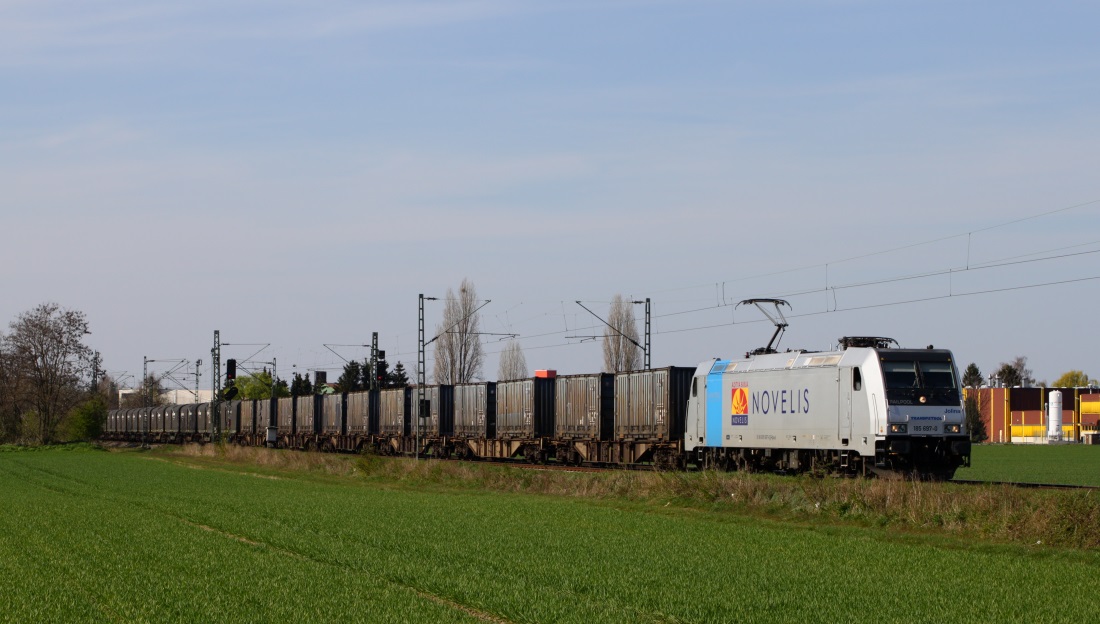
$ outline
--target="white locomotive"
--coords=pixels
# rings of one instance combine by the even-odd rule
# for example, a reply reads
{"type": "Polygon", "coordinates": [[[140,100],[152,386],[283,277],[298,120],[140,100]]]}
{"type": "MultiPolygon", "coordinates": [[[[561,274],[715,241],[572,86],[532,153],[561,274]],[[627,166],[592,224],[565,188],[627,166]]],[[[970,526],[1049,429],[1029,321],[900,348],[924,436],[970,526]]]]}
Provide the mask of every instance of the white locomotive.
{"type": "MultiPolygon", "coordinates": [[[[865,474],[873,472],[913,472],[937,478],[950,478],[959,466],[969,465],[970,447],[957,370],[951,351],[940,349],[900,349],[892,339],[876,338],[841,338],[839,350],[827,352],[775,352],[770,346],[748,353],[744,359],[716,359],[700,364],[694,374],[687,408],[684,442],[685,454],[698,465],[755,470],[796,471],[816,469],[865,474]]],[[[775,303],[777,312],[783,300],[749,300],[743,303],[775,303]]],[[[787,326],[777,321],[776,337],[787,326]]]]}

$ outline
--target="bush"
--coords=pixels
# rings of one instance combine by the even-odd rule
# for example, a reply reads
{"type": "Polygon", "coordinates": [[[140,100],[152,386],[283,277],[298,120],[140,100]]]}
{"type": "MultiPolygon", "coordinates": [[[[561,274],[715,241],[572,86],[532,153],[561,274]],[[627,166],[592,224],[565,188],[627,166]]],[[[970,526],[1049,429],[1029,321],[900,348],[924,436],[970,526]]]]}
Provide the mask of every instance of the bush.
{"type": "Polygon", "coordinates": [[[67,419],[67,431],[69,440],[88,440],[98,438],[102,433],[107,417],[107,407],[103,398],[97,395],[74,408],[67,419]]]}

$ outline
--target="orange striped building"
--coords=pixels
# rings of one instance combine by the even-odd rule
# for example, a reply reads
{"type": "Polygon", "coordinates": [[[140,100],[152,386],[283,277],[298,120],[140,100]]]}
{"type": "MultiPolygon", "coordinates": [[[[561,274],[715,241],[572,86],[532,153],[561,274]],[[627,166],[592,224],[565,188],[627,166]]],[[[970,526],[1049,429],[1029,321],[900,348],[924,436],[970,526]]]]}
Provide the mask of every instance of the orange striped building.
{"type": "Polygon", "coordinates": [[[1049,394],[1055,389],[1062,392],[1062,439],[1069,441],[1083,441],[1085,436],[1100,432],[1100,388],[981,388],[964,390],[967,397],[973,396],[977,399],[982,420],[985,424],[989,442],[1000,443],[1014,442],[1021,443],[1046,442],[1049,394]]]}

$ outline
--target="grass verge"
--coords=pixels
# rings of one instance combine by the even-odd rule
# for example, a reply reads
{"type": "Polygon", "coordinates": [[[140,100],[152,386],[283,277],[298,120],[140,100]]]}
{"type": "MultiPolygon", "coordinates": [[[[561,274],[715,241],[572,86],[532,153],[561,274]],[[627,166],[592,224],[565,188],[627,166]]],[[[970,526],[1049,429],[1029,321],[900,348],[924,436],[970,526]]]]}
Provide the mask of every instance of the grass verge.
{"type": "Polygon", "coordinates": [[[230,446],[191,446],[164,451],[166,456],[182,458],[201,466],[204,462],[229,463],[249,471],[271,475],[281,470],[329,477],[351,477],[376,485],[452,491],[485,491],[535,494],[605,501],[617,501],[651,507],[691,508],[814,524],[826,523],[872,527],[973,540],[1077,549],[1100,549],[1100,493],[1087,491],[1038,491],[1005,486],[981,486],[901,480],[826,478],[712,472],[654,472],[638,471],[568,472],[486,463],[396,459],[365,455],[357,457],[230,446]]]}

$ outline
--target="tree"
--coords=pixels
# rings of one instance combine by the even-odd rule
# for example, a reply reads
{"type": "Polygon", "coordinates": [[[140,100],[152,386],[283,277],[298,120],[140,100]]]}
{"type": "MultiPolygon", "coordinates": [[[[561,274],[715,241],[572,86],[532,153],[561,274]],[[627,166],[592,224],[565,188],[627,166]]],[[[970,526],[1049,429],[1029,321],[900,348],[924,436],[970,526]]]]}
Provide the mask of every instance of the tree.
{"type": "Polygon", "coordinates": [[[358,391],[363,389],[363,366],[357,361],[353,360],[346,363],[341,376],[336,382],[342,392],[349,392],[358,391]]]}
{"type": "MultiPolygon", "coordinates": [[[[262,371],[237,377],[233,384],[238,388],[238,399],[269,399],[272,395],[272,376],[268,369],[262,371]]],[[[290,396],[290,391],[285,381],[281,380],[276,380],[274,387],[276,397],[290,396]]]]}
{"type": "Polygon", "coordinates": [[[962,378],[962,382],[965,387],[972,388],[977,388],[981,386],[983,382],[983,379],[981,371],[975,363],[970,363],[966,368],[962,378]]]}
{"type": "Polygon", "coordinates": [[[403,364],[399,361],[395,366],[393,371],[389,375],[387,385],[386,387],[395,388],[403,388],[409,386],[409,379],[407,373],[403,364]]]}
{"type": "Polygon", "coordinates": [[[1014,387],[1023,385],[1019,372],[1010,364],[1006,363],[1002,363],[996,374],[1002,387],[1014,387]]]}
{"type": "Polygon", "coordinates": [[[304,376],[299,373],[295,372],[292,381],[290,391],[293,396],[307,396],[313,394],[313,386],[307,375],[304,376]]]}
{"type": "Polygon", "coordinates": [[[21,416],[25,402],[24,398],[25,394],[22,377],[18,375],[12,358],[6,345],[6,339],[0,333],[0,442],[9,442],[18,440],[22,435],[22,420],[21,416]]]}
{"type": "Polygon", "coordinates": [[[165,404],[164,394],[168,391],[164,386],[162,377],[158,377],[153,374],[149,374],[139,389],[139,393],[136,398],[138,402],[138,406],[157,406],[165,404]]]}
{"type": "Polygon", "coordinates": [[[96,393],[103,397],[108,410],[119,409],[120,405],[119,390],[118,383],[114,378],[107,374],[103,374],[98,381],[98,386],[96,389],[96,393]]]}
{"type": "Polygon", "coordinates": [[[603,341],[604,371],[611,373],[634,370],[638,368],[641,350],[638,346],[638,334],[632,305],[630,301],[624,299],[621,294],[616,294],[612,299],[608,316],[607,323],[610,327],[604,328],[603,341]]]}
{"type": "Polygon", "coordinates": [[[971,442],[982,442],[987,438],[987,434],[985,425],[981,418],[980,409],[978,402],[978,394],[973,392],[966,398],[965,405],[965,422],[970,438],[971,442]]]}
{"type": "Polygon", "coordinates": [[[1090,380],[1089,376],[1082,371],[1078,370],[1070,370],[1057,379],[1052,385],[1058,388],[1077,388],[1086,387],[1096,383],[1095,380],[1090,380]]]}
{"type": "Polygon", "coordinates": [[[442,323],[438,326],[434,362],[434,372],[435,382],[439,384],[449,384],[466,383],[480,379],[483,359],[483,350],[480,341],[479,302],[474,284],[465,278],[461,284],[457,298],[450,288],[447,292],[442,323]]]}
{"type": "Polygon", "coordinates": [[[9,373],[20,378],[19,386],[25,397],[25,406],[20,415],[25,433],[40,443],[48,443],[54,440],[62,421],[69,412],[86,397],[87,379],[90,375],[93,352],[83,341],[85,336],[90,334],[88,322],[82,312],[63,308],[55,303],[45,303],[19,316],[10,326],[11,332],[4,341],[7,366],[13,367],[9,373]]]}
{"type": "Polygon", "coordinates": [[[529,373],[525,357],[521,347],[516,339],[511,339],[501,355],[498,371],[498,380],[504,381],[505,380],[522,379],[528,377],[529,373]]]}
{"type": "Polygon", "coordinates": [[[1035,381],[1032,375],[1032,371],[1026,366],[1027,362],[1026,356],[1018,356],[1008,363],[1002,363],[996,374],[999,378],[1003,387],[1012,387],[1021,386],[1028,387],[1034,385],[1035,381]]]}

